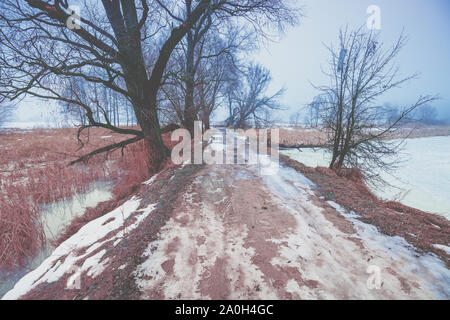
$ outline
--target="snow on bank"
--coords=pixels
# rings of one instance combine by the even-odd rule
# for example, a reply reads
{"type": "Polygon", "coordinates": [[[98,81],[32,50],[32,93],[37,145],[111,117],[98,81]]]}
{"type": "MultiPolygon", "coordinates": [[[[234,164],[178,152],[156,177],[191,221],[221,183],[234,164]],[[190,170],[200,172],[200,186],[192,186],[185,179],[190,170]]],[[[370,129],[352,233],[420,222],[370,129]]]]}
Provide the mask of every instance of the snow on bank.
{"type": "Polygon", "coordinates": [[[437,244],[432,245],[436,248],[437,248],[444,251],[449,255],[450,255],[450,247],[448,246],[437,244]]]}
{"type": "Polygon", "coordinates": [[[111,199],[112,195],[110,191],[111,187],[109,183],[105,182],[95,182],[91,186],[88,192],[75,194],[68,198],[43,206],[40,216],[44,229],[46,241],[45,245],[41,248],[27,264],[22,267],[10,272],[0,271],[0,297],[13,288],[16,283],[26,274],[40,265],[46,258],[50,256],[55,247],[51,243],[74,218],[80,216],[85,212],[87,208],[96,206],[101,202],[111,199]]]}
{"type": "Polygon", "coordinates": [[[17,299],[29,292],[40,284],[56,282],[66,274],[75,273],[69,279],[67,283],[67,288],[72,288],[79,276],[86,272],[88,276],[95,277],[101,273],[108,265],[109,259],[102,259],[107,250],[102,250],[92,255],[95,250],[99,249],[107,242],[114,241],[114,245],[118,244],[126,234],[136,228],[154,209],[155,205],[150,205],[144,209],[138,210],[141,200],[134,197],[122,205],[109,213],[101,217],[90,222],[84,226],[75,234],[59,246],[39,267],[22,278],[2,299],[7,300],[17,299]],[[137,218],[134,223],[122,229],[125,225],[128,218],[133,217],[137,218]],[[112,231],[117,231],[114,235],[102,241],[112,231]],[[81,267],[76,266],[82,261],[84,261],[81,267]]]}
{"type": "Polygon", "coordinates": [[[351,299],[407,298],[446,299],[450,298],[450,272],[439,258],[430,254],[419,255],[414,248],[402,238],[388,236],[380,233],[375,226],[361,222],[356,213],[347,213],[335,202],[327,202],[348,221],[352,224],[356,232],[350,235],[341,231],[325,217],[323,208],[312,202],[315,185],[300,173],[291,168],[280,166],[276,175],[263,176],[264,182],[279,199],[279,205],[289,209],[297,221],[297,229],[285,238],[271,240],[279,245],[286,244],[281,250],[279,257],[270,262],[281,267],[294,266],[309,279],[320,283],[317,289],[298,286],[295,281],[289,281],[286,287],[287,292],[296,293],[300,298],[317,299],[331,299],[344,296],[351,299]],[[368,272],[375,269],[380,271],[380,283],[383,287],[376,290],[370,289],[367,283],[369,276],[368,272]],[[361,242],[362,248],[356,244],[361,242]]]}
{"type": "MultiPolygon", "coordinates": [[[[413,274],[418,275],[427,280],[426,285],[433,291],[439,294],[441,298],[448,299],[450,296],[450,271],[441,260],[434,255],[428,254],[418,255],[414,247],[407,242],[404,238],[397,236],[388,236],[380,233],[375,226],[364,223],[357,219],[359,215],[353,212],[348,212],[338,204],[331,201],[327,202],[348,220],[352,222],[355,226],[359,237],[363,240],[365,245],[372,250],[387,253],[392,260],[401,261],[405,270],[413,274]]],[[[443,250],[450,248],[445,246],[434,245],[443,250]]]]}

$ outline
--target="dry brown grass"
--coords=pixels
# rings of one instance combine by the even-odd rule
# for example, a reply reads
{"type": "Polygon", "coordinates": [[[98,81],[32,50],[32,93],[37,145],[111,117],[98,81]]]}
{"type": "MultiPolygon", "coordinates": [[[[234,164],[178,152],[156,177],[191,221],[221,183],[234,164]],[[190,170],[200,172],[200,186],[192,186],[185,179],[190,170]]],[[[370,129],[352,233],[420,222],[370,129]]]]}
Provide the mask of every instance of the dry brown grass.
{"type": "Polygon", "coordinates": [[[326,136],[324,131],[319,129],[309,129],[297,127],[298,128],[286,129],[281,128],[279,133],[280,137],[280,144],[289,145],[316,145],[325,144],[326,140],[326,136]]]}
{"type": "Polygon", "coordinates": [[[417,126],[411,133],[411,128],[400,129],[394,134],[392,136],[393,139],[400,138],[406,138],[404,137],[413,138],[431,137],[436,136],[450,136],[450,126],[417,126]]]}
{"type": "MultiPolygon", "coordinates": [[[[288,129],[280,128],[280,144],[295,146],[293,145],[324,145],[326,142],[326,134],[323,129],[317,128],[310,129],[308,128],[294,127],[296,128],[288,129]]],[[[418,126],[411,132],[411,127],[400,128],[394,133],[390,135],[389,139],[410,138],[416,138],[438,136],[450,136],[450,126],[418,126]]]]}
{"type": "MultiPolygon", "coordinates": [[[[86,163],[69,166],[68,164],[82,155],[104,146],[124,140],[126,136],[112,133],[104,129],[92,129],[81,137],[84,147],[80,149],[80,144],[77,138],[77,128],[69,129],[45,129],[21,131],[17,130],[9,131],[0,135],[0,267],[12,268],[23,265],[29,257],[33,256],[43,244],[44,236],[40,215],[42,205],[69,198],[75,194],[87,192],[93,183],[99,181],[112,181],[114,185],[113,193],[114,197],[110,203],[100,205],[95,209],[90,210],[89,217],[97,217],[103,213],[105,208],[109,208],[135,190],[137,185],[149,178],[148,162],[149,156],[143,140],[128,146],[123,150],[112,152],[107,158],[105,154],[96,155],[86,163]]],[[[79,220],[76,227],[71,227],[65,233],[67,237],[84,222],[91,219],[87,217],[79,220]]]]}

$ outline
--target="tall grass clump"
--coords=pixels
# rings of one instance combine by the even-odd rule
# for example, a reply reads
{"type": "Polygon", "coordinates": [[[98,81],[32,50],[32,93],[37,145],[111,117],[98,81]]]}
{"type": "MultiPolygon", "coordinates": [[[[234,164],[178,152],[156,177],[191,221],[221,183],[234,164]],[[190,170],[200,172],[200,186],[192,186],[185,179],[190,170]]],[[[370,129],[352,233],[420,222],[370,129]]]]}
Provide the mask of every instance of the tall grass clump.
{"type": "MultiPolygon", "coordinates": [[[[155,170],[150,167],[150,154],[144,141],[140,141],[122,150],[118,150],[107,155],[98,155],[84,163],[68,166],[69,162],[82,155],[103,146],[123,140],[123,136],[114,134],[102,129],[91,129],[89,137],[82,137],[85,147],[79,151],[79,142],[76,138],[76,129],[53,129],[49,130],[14,131],[1,135],[0,140],[0,151],[2,155],[0,159],[0,269],[12,269],[22,266],[40,250],[46,241],[41,216],[42,206],[70,198],[76,194],[88,192],[94,182],[105,181],[113,183],[113,199],[99,204],[93,208],[88,208],[83,215],[74,219],[71,223],[56,239],[52,239],[55,245],[63,241],[75,233],[86,223],[111,211],[138,189],[142,182],[149,179],[155,170]]],[[[167,146],[171,148],[170,133],[163,137],[167,146]]]]}
{"type": "Polygon", "coordinates": [[[43,226],[39,218],[39,210],[38,206],[31,203],[21,206],[16,203],[27,202],[21,194],[19,192],[10,199],[0,199],[0,206],[1,210],[0,219],[0,266],[4,269],[12,269],[15,267],[23,267],[27,260],[35,254],[41,247],[44,243],[44,233],[43,226]]]}
{"type": "MultiPolygon", "coordinates": [[[[127,147],[124,156],[119,157],[115,163],[114,186],[112,192],[113,198],[107,201],[99,203],[96,207],[88,208],[82,216],[75,218],[69,226],[67,226],[54,242],[55,246],[59,245],[73,235],[83,226],[87,223],[108,213],[123,203],[127,198],[138,190],[144,181],[149,180],[156,170],[150,166],[151,155],[147,143],[142,140],[127,147]]],[[[163,134],[163,141],[167,148],[172,149],[176,142],[170,141],[170,133],[163,134]]]]}

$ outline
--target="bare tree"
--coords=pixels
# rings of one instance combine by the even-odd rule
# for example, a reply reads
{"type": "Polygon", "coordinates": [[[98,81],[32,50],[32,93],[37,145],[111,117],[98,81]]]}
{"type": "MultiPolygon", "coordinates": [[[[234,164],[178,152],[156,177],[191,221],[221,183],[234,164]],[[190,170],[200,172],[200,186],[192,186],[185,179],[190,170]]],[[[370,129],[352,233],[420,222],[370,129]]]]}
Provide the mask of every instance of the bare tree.
{"type": "Polygon", "coordinates": [[[278,100],[285,90],[281,89],[272,95],[267,96],[266,92],[270,83],[271,79],[270,71],[258,64],[251,64],[246,70],[241,84],[234,90],[228,91],[228,106],[230,114],[227,124],[239,128],[244,128],[252,126],[259,127],[265,126],[269,123],[270,113],[281,108],[278,100]]]}
{"type": "Polygon", "coordinates": [[[252,45],[254,39],[243,28],[210,19],[192,29],[186,38],[180,44],[180,49],[176,51],[169,62],[168,75],[162,90],[167,103],[167,108],[164,112],[167,118],[175,120],[193,133],[194,120],[202,120],[207,128],[209,125],[209,119],[212,113],[220,104],[222,89],[225,83],[235,76],[238,52],[252,45]]]}
{"type": "Polygon", "coordinates": [[[237,71],[233,58],[234,56],[231,52],[223,56],[217,55],[208,59],[199,72],[199,82],[197,91],[199,111],[199,118],[202,122],[205,130],[210,129],[210,121],[213,113],[217,108],[223,104],[225,95],[224,95],[226,84],[231,82],[235,79],[237,71]]]}
{"type": "MultiPolygon", "coordinates": [[[[207,16],[214,15],[221,19],[241,18],[257,28],[262,28],[266,23],[275,24],[294,23],[297,18],[296,11],[280,0],[246,0],[242,1],[200,0],[191,6],[180,5],[180,1],[114,0],[84,1],[81,16],[76,17],[67,0],[3,0],[0,4],[0,88],[0,99],[14,100],[27,95],[47,99],[52,99],[78,105],[83,108],[89,121],[87,125],[80,127],[80,131],[89,127],[103,127],[115,132],[135,136],[116,144],[97,150],[79,159],[84,161],[96,153],[118,149],[142,139],[146,140],[152,155],[150,165],[156,170],[168,153],[162,141],[158,110],[158,95],[170,56],[182,39],[197,22],[207,16]],[[94,111],[71,85],[73,78],[80,78],[107,88],[125,97],[131,104],[140,129],[120,128],[109,121],[97,121],[94,117],[94,111]],[[71,98],[65,97],[61,92],[67,88],[71,89],[71,98]],[[66,81],[68,86],[61,86],[66,81]]],[[[193,0],[184,0],[184,3],[193,3],[193,0]]]]}
{"type": "Polygon", "coordinates": [[[308,111],[306,119],[306,124],[312,128],[314,128],[318,127],[320,123],[320,119],[321,111],[324,107],[329,101],[333,101],[333,97],[328,95],[321,94],[321,95],[316,96],[311,103],[307,105],[307,109],[308,111]]]}
{"type": "MultiPolygon", "coordinates": [[[[95,83],[91,83],[83,79],[77,78],[71,78],[67,80],[66,88],[61,95],[68,100],[78,99],[91,108],[93,119],[97,122],[109,123],[115,127],[124,126],[135,126],[137,123],[130,101],[120,94],[115,91],[99,85],[95,83]]],[[[89,119],[84,109],[79,104],[63,101],[58,101],[62,108],[60,113],[64,116],[66,123],[78,124],[84,128],[89,126],[89,119]]]]}
{"type": "Polygon", "coordinates": [[[328,48],[331,54],[330,71],[325,74],[330,78],[331,85],[318,87],[324,97],[329,97],[321,105],[321,121],[327,130],[329,147],[332,157],[330,168],[339,169],[344,167],[360,169],[368,182],[381,182],[379,174],[380,170],[390,171],[396,167],[398,163],[396,156],[402,145],[401,142],[388,140],[389,135],[399,128],[399,124],[412,114],[415,109],[434,100],[433,96],[422,96],[412,105],[399,109],[399,114],[388,122],[380,120],[385,118],[385,109],[377,104],[377,99],[387,92],[416,77],[417,75],[403,77],[399,76],[398,69],[395,59],[405,43],[405,38],[402,34],[392,47],[385,49],[379,39],[379,34],[372,32],[364,32],[362,28],[355,31],[341,30],[340,35],[340,50],[335,51],[332,46],[328,48]]]}

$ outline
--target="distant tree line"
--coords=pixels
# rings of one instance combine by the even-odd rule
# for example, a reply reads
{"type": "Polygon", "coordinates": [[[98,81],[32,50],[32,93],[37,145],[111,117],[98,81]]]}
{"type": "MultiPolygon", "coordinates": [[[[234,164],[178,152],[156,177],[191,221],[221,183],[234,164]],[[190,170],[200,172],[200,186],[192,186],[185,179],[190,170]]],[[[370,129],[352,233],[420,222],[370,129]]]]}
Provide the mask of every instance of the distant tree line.
{"type": "MultiPolygon", "coordinates": [[[[450,120],[444,117],[440,117],[436,107],[427,104],[419,107],[407,116],[403,117],[398,123],[400,126],[415,125],[419,124],[419,125],[442,126],[450,124],[450,120]]],[[[320,127],[322,124],[320,115],[322,108],[326,107],[324,97],[319,95],[312,100],[314,101],[307,105],[306,112],[303,122],[301,122],[301,113],[297,112],[291,115],[290,122],[291,124],[298,125],[303,124],[309,127],[314,128],[320,127]]],[[[387,127],[397,121],[401,115],[402,107],[394,106],[390,103],[386,103],[380,107],[380,114],[377,120],[378,123],[387,127]]]]}
{"type": "MultiPolygon", "coordinates": [[[[440,126],[449,124],[449,119],[446,119],[439,116],[438,112],[436,107],[429,105],[423,105],[412,113],[408,120],[409,121],[403,121],[404,124],[411,123],[416,123],[424,125],[440,126]]],[[[401,108],[394,106],[389,103],[387,103],[383,106],[385,110],[385,120],[387,124],[393,123],[398,116],[401,111],[401,108]]]]}

